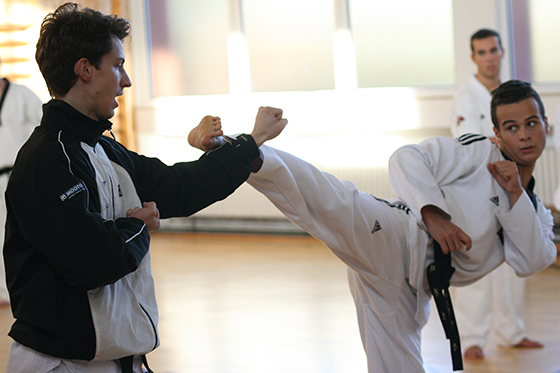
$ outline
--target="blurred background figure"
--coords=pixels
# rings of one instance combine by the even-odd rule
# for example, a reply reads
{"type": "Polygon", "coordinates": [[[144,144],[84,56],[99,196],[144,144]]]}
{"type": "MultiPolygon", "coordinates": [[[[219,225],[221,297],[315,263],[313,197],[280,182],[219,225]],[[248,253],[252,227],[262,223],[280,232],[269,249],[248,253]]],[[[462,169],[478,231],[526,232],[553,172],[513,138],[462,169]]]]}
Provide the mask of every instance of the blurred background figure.
{"type": "MultiPolygon", "coordinates": [[[[27,139],[33,130],[35,126],[39,125],[42,114],[42,103],[38,96],[28,88],[22,85],[13,83],[1,75],[1,59],[0,61],[0,197],[0,247],[3,247],[4,242],[6,215],[6,206],[4,196],[10,172],[19,149],[27,139]]],[[[3,259],[3,254],[0,258],[0,308],[6,308],[10,303],[6,286],[5,273],[3,259]]]]}
{"type": "Polygon", "coordinates": [[[499,86],[501,82],[500,73],[501,63],[504,53],[499,34],[495,31],[487,29],[480,29],[471,36],[471,57],[477,68],[477,73],[471,76],[469,81],[456,92],[454,104],[454,123],[451,123],[451,131],[454,137],[458,137],[466,133],[482,134],[494,141],[495,136],[490,115],[491,92],[499,86]]]}
{"type": "MultiPolygon", "coordinates": [[[[553,137],[553,142],[557,153],[560,158],[560,106],[559,104],[556,110],[554,125],[552,133],[553,137]]],[[[553,204],[556,211],[560,211],[560,180],[554,195],[553,204]]]]}
{"type": "MultiPolygon", "coordinates": [[[[475,283],[466,287],[453,289],[453,300],[465,358],[470,359],[484,359],[483,350],[487,343],[489,334],[493,326],[501,345],[513,347],[538,348],[542,347],[541,343],[528,339],[525,334],[524,311],[525,279],[518,277],[512,267],[502,264],[498,268],[475,283]]],[[[467,84],[456,92],[454,106],[455,114],[454,123],[451,123],[451,131],[455,137],[468,133],[482,134],[496,142],[490,111],[491,103],[491,92],[499,86],[501,81],[500,74],[501,63],[504,53],[500,36],[496,31],[488,29],[480,29],[471,36],[471,57],[477,68],[477,73],[471,77],[467,84]]]]}

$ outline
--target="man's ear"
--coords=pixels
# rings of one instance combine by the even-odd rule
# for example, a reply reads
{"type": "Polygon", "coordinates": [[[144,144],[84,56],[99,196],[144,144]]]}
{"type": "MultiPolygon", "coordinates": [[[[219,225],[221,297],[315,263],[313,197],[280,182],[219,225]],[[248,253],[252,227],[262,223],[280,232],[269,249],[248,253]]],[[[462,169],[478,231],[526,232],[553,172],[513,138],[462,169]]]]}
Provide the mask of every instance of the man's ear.
{"type": "Polygon", "coordinates": [[[549,126],[548,119],[545,115],[544,119],[545,129],[545,134],[549,135],[549,126]]]}
{"type": "Polygon", "coordinates": [[[76,75],[81,79],[88,82],[91,77],[93,67],[85,57],[77,61],[74,68],[76,75]]]}
{"type": "Polygon", "coordinates": [[[498,139],[498,141],[501,141],[500,133],[498,129],[497,130],[496,126],[493,126],[493,129],[496,139],[498,139]]]}

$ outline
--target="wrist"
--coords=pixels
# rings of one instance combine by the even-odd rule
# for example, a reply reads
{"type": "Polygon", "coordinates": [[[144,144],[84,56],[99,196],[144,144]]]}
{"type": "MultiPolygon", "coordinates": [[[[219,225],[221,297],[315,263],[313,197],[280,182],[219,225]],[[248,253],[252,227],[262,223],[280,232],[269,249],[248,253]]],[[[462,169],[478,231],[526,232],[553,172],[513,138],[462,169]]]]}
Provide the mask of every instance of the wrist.
{"type": "Polygon", "coordinates": [[[512,208],[521,196],[523,194],[523,190],[515,190],[517,191],[512,191],[508,193],[510,202],[510,208],[512,208]]]}
{"type": "Polygon", "coordinates": [[[258,147],[262,146],[266,140],[266,138],[262,135],[259,134],[255,132],[251,133],[251,135],[253,138],[257,146],[258,147]]]}
{"type": "Polygon", "coordinates": [[[441,210],[437,207],[434,205],[427,205],[421,208],[421,214],[423,218],[432,216],[437,215],[441,215],[441,210]]]}
{"type": "Polygon", "coordinates": [[[447,221],[452,220],[450,216],[440,208],[434,205],[427,205],[422,208],[420,212],[425,223],[428,224],[429,222],[445,220],[447,221]]]}

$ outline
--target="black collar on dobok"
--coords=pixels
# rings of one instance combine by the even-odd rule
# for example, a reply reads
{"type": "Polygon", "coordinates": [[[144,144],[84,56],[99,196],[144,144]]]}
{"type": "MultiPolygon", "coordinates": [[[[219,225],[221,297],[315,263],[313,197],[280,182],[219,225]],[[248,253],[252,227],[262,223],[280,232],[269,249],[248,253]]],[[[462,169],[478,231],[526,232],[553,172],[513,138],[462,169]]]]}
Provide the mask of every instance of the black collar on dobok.
{"type": "Polygon", "coordinates": [[[443,254],[441,246],[433,239],[435,259],[433,263],[428,266],[427,271],[427,277],[430,288],[436,304],[439,316],[447,338],[450,342],[451,353],[453,366],[453,371],[463,370],[463,365],[461,351],[460,338],[449,292],[450,280],[455,270],[451,265],[451,253],[443,254]]]}

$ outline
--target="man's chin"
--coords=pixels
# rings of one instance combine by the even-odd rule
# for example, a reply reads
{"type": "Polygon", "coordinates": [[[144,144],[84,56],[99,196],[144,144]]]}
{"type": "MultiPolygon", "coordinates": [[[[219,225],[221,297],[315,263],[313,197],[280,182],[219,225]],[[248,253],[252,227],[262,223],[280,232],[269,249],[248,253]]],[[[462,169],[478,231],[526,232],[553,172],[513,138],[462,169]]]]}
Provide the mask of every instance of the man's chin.
{"type": "Polygon", "coordinates": [[[114,118],[115,113],[113,109],[108,115],[104,116],[100,116],[99,119],[101,121],[106,120],[110,120],[113,116],[114,118]]]}
{"type": "Polygon", "coordinates": [[[533,166],[539,158],[540,154],[534,153],[530,154],[518,154],[515,161],[519,166],[533,166]]]}

